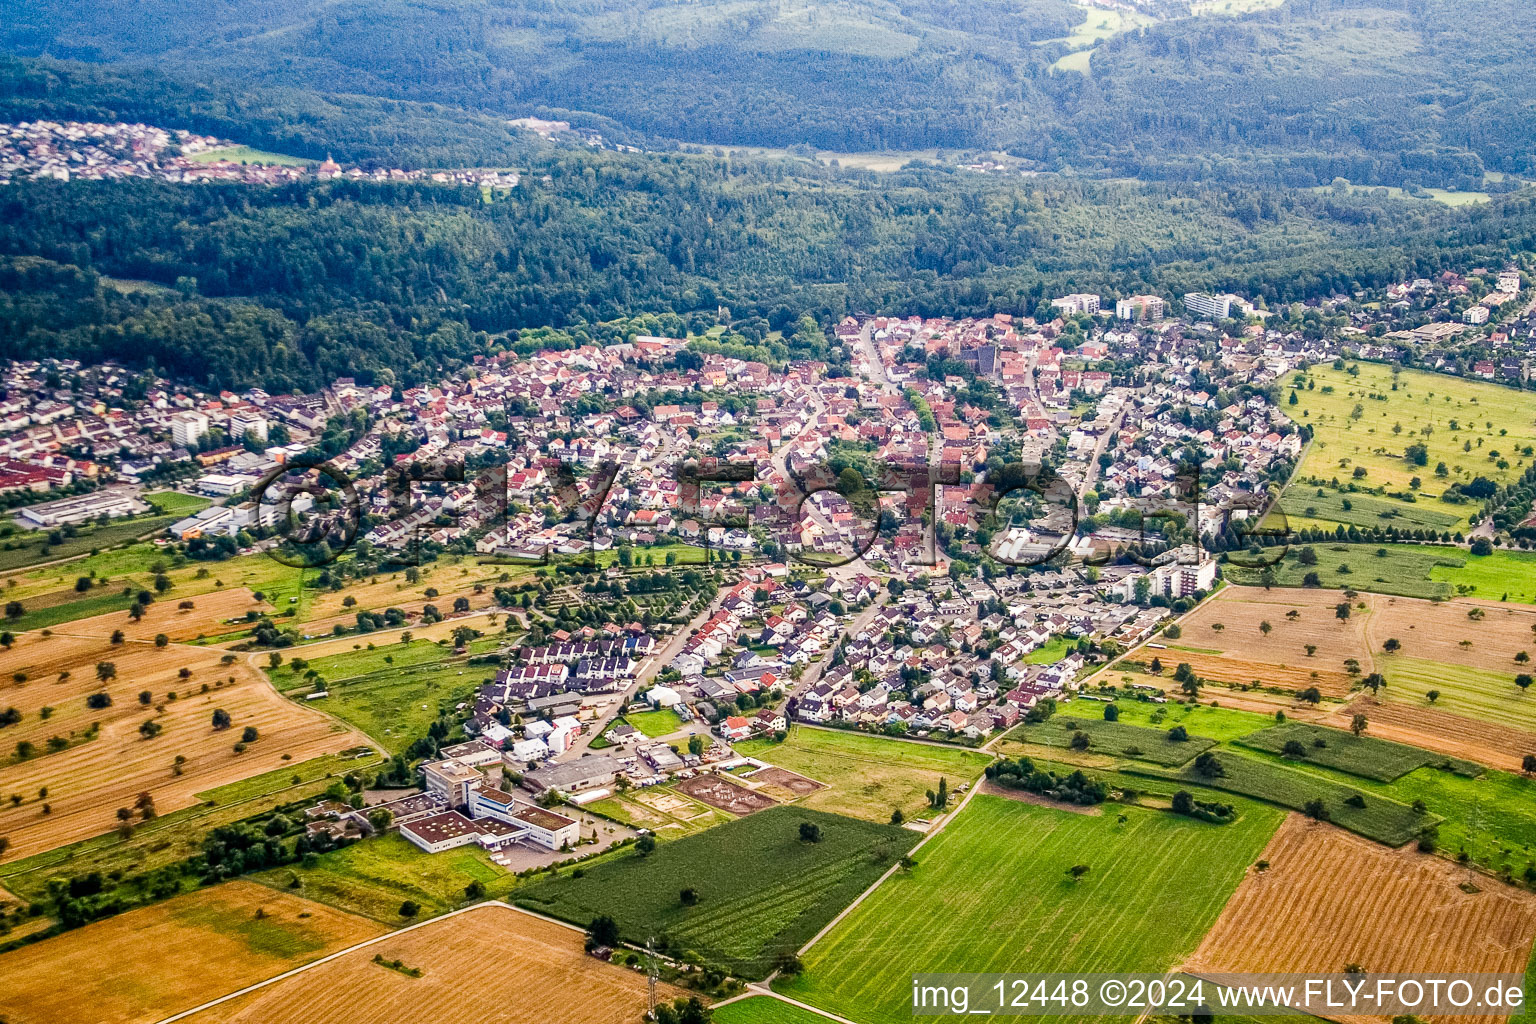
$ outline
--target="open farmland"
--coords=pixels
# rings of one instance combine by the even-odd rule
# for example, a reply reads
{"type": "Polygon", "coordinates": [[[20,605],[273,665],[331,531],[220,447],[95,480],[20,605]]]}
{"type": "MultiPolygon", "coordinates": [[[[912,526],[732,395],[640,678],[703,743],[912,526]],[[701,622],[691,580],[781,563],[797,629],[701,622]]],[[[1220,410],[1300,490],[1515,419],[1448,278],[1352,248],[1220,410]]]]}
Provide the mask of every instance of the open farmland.
{"type": "Polygon", "coordinates": [[[1380,700],[1365,693],[1335,714],[1334,721],[1339,728],[1346,728],[1355,712],[1367,715],[1371,734],[1387,739],[1418,746],[1455,758],[1461,758],[1508,771],[1519,770],[1524,755],[1536,751],[1536,729],[1528,731],[1481,721],[1422,703],[1414,704],[1399,700],[1380,700]]]}
{"type": "Polygon", "coordinates": [[[1314,438],[1289,490],[1306,496],[1318,481],[1328,484],[1335,480],[1409,494],[1411,480],[1418,476],[1422,486],[1415,503],[1401,502],[1406,517],[1421,503],[1430,502],[1440,511],[1456,514],[1462,528],[1477,503],[1451,504],[1434,500],[1450,485],[1469,482],[1478,475],[1505,484],[1520,474],[1529,462],[1522,450],[1536,442],[1536,417],[1527,394],[1494,384],[1359,361],[1343,371],[1320,365],[1288,378],[1288,389],[1301,382],[1292,416],[1313,428],[1314,438]],[[1427,452],[1423,465],[1404,457],[1408,446],[1422,443],[1427,452]],[[1436,472],[1443,462],[1445,475],[1436,472]]]}
{"type": "Polygon", "coordinates": [[[1285,723],[1242,737],[1241,741],[1244,745],[1292,759],[1335,769],[1350,774],[1383,781],[1391,781],[1417,768],[1433,763],[1439,766],[1447,765],[1463,774],[1476,775],[1479,766],[1465,762],[1455,762],[1426,750],[1366,735],[1357,736],[1345,731],[1299,723],[1285,723]]]}
{"type": "MultiPolygon", "coordinates": [[[[195,794],[199,803],[137,824],[128,837],[113,831],[20,859],[9,859],[0,865],[0,883],[28,900],[39,901],[47,897],[47,880],[55,875],[80,875],[92,872],[132,876],[200,855],[204,836],[210,829],[248,818],[264,819],[282,805],[317,797],[334,781],[349,772],[373,768],[379,763],[376,753],[357,758],[346,754],[320,757],[195,794]]],[[[198,885],[198,876],[185,876],[182,885],[189,887],[198,885]]]]}
{"type": "Polygon", "coordinates": [[[1242,801],[1237,822],[1218,827],[1143,808],[1123,807],[1124,825],[1112,813],[1094,817],[978,793],[955,820],[922,849],[916,868],[893,875],[804,955],[805,973],[774,985],[785,994],[866,1024],[900,1024],[911,1020],[911,976],[918,972],[1111,971],[1163,971],[1193,951],[1281,820],[1281,812],[1242,801]],[[1074,884],[1066,869],[1087,863],[1089,872],[1074,884]]]}
{"type": "MultiPolygon", "coordinates": [[[[1191,972],[1336,972],[1349,963],[1359,963],[1367,973],[1525,972],[1536,928],[1536,895],[1481,878],[1472,893],[1461,888],[1468,872],[1447,862],[1408,851],[1391,851],[1339,830],[1292,815],[1263,852],[1270,868],[1249,873],[1186,967],[1191,972]]],[[[1500,1018],[1486,1016],[1446,1018],[1488,1024],[1500,1018]]]]}
{"type": "MultiPolygon", "coordinates": [[[[9,857],[20,857],[111,831],[118,826],[117,809],[133,807],[140,793],[148,793],[161,815],[193,804],[205,790],[366,744],[368,739],[309,709],[280,698],[242,658],[225,665],[221,651],[172,643],[163,649],[137,638],[113,645],[110,631],[128,626],[125,614],[77,624],[80,634],[26,634],[0,656],[0,678],[10,677],[0,694],[0,704],[18,709],[20,722],[4,730],[7,744],[31,743],[31,757],[0,766],[0,793],[20,795],[22,802],[0,805],[0,834],[10,839],[9,857]],[[229,713],[230,728],[214,729],[211,719],[216,709],[229,713]],[[235,751],[247,727],[256,729],[259,737],[235,751]],[[153,736],[140,730],[151,721],[153,736]]],[[[177,610],[167,607],[159,629],[175,629],[177,610]]],[[[134,630],[156,632],[156,622],[134,630]]]]}
{"type": "Polygon", "coordinates": [[[1036,724],[1021,724],[1009,733],[1007,738],[1018,742],[1057,747],[1069,747],[1077,733],[1085,733],[1089,740],[1087,750],[1094,753],[1133,757],[1170,767],[1183,765],[1214,745],[1215,740],[1194,736],[1180,742],[1170,738],[1167,730],[1103,720],[1102,705],[1086,702],[1079,702],[1044,722],[1036,724]]]}
{"type": "Polygon", "coordinates": [[[1353,679],[1344,672],[1343,661],[1352,657],[1367,665],[1371,654],[1363,620],[1355,616],[1342,621],[1336,617],[1335,606],[1344,599],[1340,592],[1280,589],[1268,591],[1229,587],[1181,620],[1182,636],[1176,639],[1159,638],[1166,651],[1143,647],[1134,656],[1147,663],[1156,655],[1170,674],[1178,662],[1187,662],[1201,677],[1242,686],[1257,680],[1264,685],[1299,690],[1315,685],[1326,695],[1340,696],[1348,692],[1353,679]],[[1306,645],[1313,645],[1317,650],[1309,657],[1306,645]]]}
{"type": "Polygon", "coordinates": [[[245,881],[235,881],[122,914],[0,955],[0,969],[7,981],[0,989],[0,1015],[13,1024],[53,1024],[64,1020],[90,1021],[94,1024],[147,1024],[381,933],[383,929],[373,922],[245,881]]]}
{"type": "MultiPolygon", "coordinates": [[[[329,696],[309,703],[369,735],[392,754],[399,754],[438,718],[441,704],[462,701],[494,674],[494,666],[471,665],[428,640],[414,640],[409,644],[390,644],[371,650],[365,649],[319,658],[308,666],[319,671],[329,696]]],[[[314,686],[290,667],[267,672],[286,695],[301,703],[314,686]]],[[[304,657],[302,650],[289,656],[304,657]]]]}
{"type": "MultiPolygon", "coordinates": [[[[422,1019],[423,1007],[435,1007],[431,1019],[449,1024],[499,1024],[510,1019],[536,1021],[542,1024],[634,1024],[648,1006],[645,974],[584,955],[581,933],[503,906],[486,905],[405,931],[192,1016],[188,1024],[313,1024],[317,1021],[345,1021],[349,1024],[389,1024],[422,1019]],[[372,961],[375,957],[421,971],[417,978],[372,961]]],[[[687,994],[664,984],[658,986],[657,999],[672,999],[687,994]]]]}
{"type": "Polygon", "coordinates": [[[969,783],[980,776],[991,759],[987,754],[960,748],[918,743],[860,733],[793,726],[782,744],[768,739],[753,739],[737,745],[738,752],[795,772],[829,787],[804,797],[797,806],[850,815],[872,821],[887,822],[894,808],[899,808],[907,818],[922,817],[928,810],[926,791],[937,788],[940,777],[947,778],[952,791],[958,783],[969,783]]]}
{"type": "Polygon", "coordinates": [[[629,850],[588,865],[579,879],[568,872],[518,890],[514,896],[519,904],[583,925],[602,913],[613,916],[624,938],[641,943],[654,934],[668,950],[720,969],[750,977],[765,976],[778,955],[796,950],[919,840],[913,831],[793,807],[773,807],[728,824],[658,846],[648,857],[629,850]],[[821,840],[809,843],[800,840],[798,829],[804,821],[820,826],[821,840]],[[685,906],[679,896],[685,887],[696,890],[697,904],[685,906]]]}
{"type": "Polygon", "coordinates": [[[1293,810],[1302,810],[1314,800],[1321,800],[1331,820],[1366,837],[1391,846],[1401,846],[1439,819],[1433,814],[1416,812],[1410,806],[1374,794],[1366,795],[1358,788],[1310,772],[1288,768],[1280,764],[1223,751],[1215,755],[1225,772],[1221,777],[1210,777],[1199,774],[1189,767],[1179,772],[1148,768],[1135,770],[1165,778],[1173,778],[1269,802],[1293,810]],[[1364,807],[1355,807],[1347,802],[1356,795],[1364,798],[1364,807]]]}

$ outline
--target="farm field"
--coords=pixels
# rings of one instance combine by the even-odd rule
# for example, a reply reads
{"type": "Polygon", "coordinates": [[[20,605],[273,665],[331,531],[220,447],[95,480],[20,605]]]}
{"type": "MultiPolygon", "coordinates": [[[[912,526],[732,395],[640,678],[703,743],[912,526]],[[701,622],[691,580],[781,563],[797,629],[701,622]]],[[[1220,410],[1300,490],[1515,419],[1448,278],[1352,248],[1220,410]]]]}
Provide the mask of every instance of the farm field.
{"type": "Polygon", "coordinates": [[[118,827],[117,808],[132,807],[140,793],[149,793],[160,815],[191,806],[205,790],[368,744],[367,738],[311,710],[282,699],[242,658],[226,664],[218,650],[175,644],[160,648],[144,640],[162,631],[175,635],[196,632],[237,604],[249,604],[249,596],[233,591],[200,599],[192,612],[157,602],[137,625],[119,614],[76,623],[69,635],[28,633],[0,655],[0,678],[8,677],[0,702],[19,711],[22,720],[5,730],[7,743],[31,743],[32,756],[0,766],[0,793],[23,797],[0,806],[0,833],[11,840],[8,856],[15,859],[111,831],[118,827]],[[229,714],[230,728],[214,729],[211,718],[216,708],[229,714]],[[122,629],[130,638],[117,645],[109,641],[113,629],[122,629]],[[246,728],[257,729],[257,737],[236,750],[246,728]],[[91,707],[89,701],[102,692],[110,706],[91,707]],[[140,731],[146,722],[154,722],[154,735],[140,731]]]}
{"type": "Polygon", "coordinates": [[[1432,530],[1437,534],[1454,531],[1466,525],[1464,516],[1437,501],[1409,502],[1362,493],[1310,485],[1289,487],[1279,503],[1291,530],[1319,527],[1331,532],[1338,525],[1366,528],[1395,526],[1399,529],[1432,530]]]}
{"type": "Polygon", "coordinates": [[[248,882],[234,881],[118,915],[0,955],[0,965],[7,982],[0,990],[0,1015],[13,1024],[49,1024],[64,1020],[88,1020],[102,1024],[148,1024],[383,932],[376,923],[248,882]]]}
{"type": "Polygon", "coordinates": [[[1134,771],[1210,787],[1268,802],[1293,810],[1302,810],[1312,800],[1322,800],[1331,820],[1344,827],[1387,845],[1400,846],[1416,836],[1423,828],[1439,821],[1435,814],[1415,812],[1411,806],[1377,795],[1366,798],[1364,807],[1351,806],[1347,801],[1357,795],[1365,795],[1357,786],[1325,777],[1317,773],[1293,769],[1272,761],[1238,755],[1223,751],[1216,754],[1226,774],[1214,778],[1201,775],[1188,768],[1178,772],[1147,768],[1134,771]]]}
{"type": "Polygon", "coordinates": [[[1277,589],[1268,591],[1229,587],[1184,618],[1180,638],[1157,638],[1168,649],[1161,651],[1145,646],[1135,651],[1135,658],[1148,664],[1155,655],[1162,663],[1166,674],[1172,674],[1178,662],[1187,662],[1201,677],[1242,686],[1254,681],[1297,691],[1314,685],[1326,695],[1343,696],[1354,681],[1343,669],[1344,660],[1352,657],[1368,665],[1371,651],[1363,619],[1353,616],[1345,622],[1336,617],[1335,606],[1345,599],[1339,591],[1277,589]],[[1310,643],[1317,651],[1309,657],[1306,648],[1310,643]]]}
{"type": "MultiPolygon", "coordinates": [[[[1451,582],[1436,575],[1444,571],[1452,579],[1461,579],[1461,567],[1471,556],[1464,550],[1453,546],[1354,544],[1330,541],[1321,543],[1292,545],[1274,568],[1276,586],[1284,588],[1302,588],[1309,574],[1316,574],[1320,586],[1326,593],[1348,589],[1427,599],[1453,597],[1458,592],[1451,582]],[[1310,547],[1318,560],[1314,566],[1300,563],[1301,552],[1310,547]]],[[[1260,585],[1260,572],[1231,565],[1225,576],[1232,582],[1251,588],[1260,585]]],[[[1489,560],[1506,553],[1496,552],[1489,560]]]]}
{"type": "MultiPolygon", "coordinates": [[[[300,675],[280,670],[275,677],[288,685],[283,693],[295,702],[310,704],[371,736],[391,754],[399,754],[438,718],[440,705],[464,699],[494,674],[495,666],[469,665],[462,659],[451,659],[443,649],[428,641],[415,641],[408,647],[401,647],[404,662],[361,674],[336,678],[324,676],[329,696],[312,702],[303,699],[313,686],[300,675]],[[408,663],[417,656],[423,659],[415,664],[408,663]]],[[[359,661],[371,661],[379,652],[359,652],[359,661]]],[[[348,668],[332,664],[333,671],[346,672],[348,668]]],[[[334,662],[345,662],[349,655],[341,655],[334,662]]]]}
{"type": "Polygon", "coordinates": [[[4,542],[11,547],[0,547],[0,572],[10,572],[42,562],[75,557],[95,550],[113,547],[163,529],[190,513],[172,511],[165,513],[151,513],[135,518],[115,520],[105,525],[80,525],[72,536],[66,536],[58,543],[49,544],[50,531],[19,531],[4,542]]]}
{"type": "Polygon", "coordinates": [[[1416,704],[1401,699],[1381,700],[1363,694],[1331,717],[1338,728],[1346,728],[1356,710],[1367,716],[1371,733],[1380,737],[1423,747],[1448,756],[1465,759],[1508,771],[1519,770],[1523,756],[1536,750],[1536,730],[1528,731],[1478,720],[1446,711],[1422,702],[1416,704]]]}
{"type": "Polygon", "coordinates": [[[793,807],[773,807],[721,826],[659,846],[648,857],[631,850],[584,867],[583,878],[567,873],[520,888],[513,895],[520,905],[583,925],[602,913],[613,916],[624,938],[642,942],[652,934],[665,941],[664,949],[687,954],[688,959],[748,977],[763,977],[781,953],[793,952],[916,843],[919,837],[914,831],[793,807]],[[821,840],[809,844],[799,839],[799,825],[807,822],[820,826],[821,840]],[[697,904],[684,906],[679,895],[685,887],[696,890],[697,904]]]}
{"type": "Polygon", "coordinates": [[[317,161],[256,149],[242,144],[218,149],[204,150],[187,156],[192,163],[210,163],[221,161],[245,164],[280,165],[291,166],[309,166],[317,161]]]}
{"type": "MultiPolygon", "coordinates": [[[[1532,782],[1527,776],[1491,769],[1473,778],[1434,766],[1421,767],[1389,783],[1350,775],[1320,766],[1307,766],[1294,772],[1308,776],[1309,784],[1340,785],[1363,794],[1369,804],[1388,800],[1411,806],[1421,800],[1434,827],[1437,849],[1450,858],[1465,852],[1472,863],[1494,873],[1508,871],[1521,878],[1529,867],[1536,866],[1536,801],[1531,800],[1532,782]]],[[[1281,768],[1287,764],[1271,754],[1253,754],[1253,759],[1281,768]]],[[[1335,824],[1351,824],[1335,814],[1335,824]]],[[[1330,810],[1336,801],[1329,797],[1330,810]]]]}
{"type": "Polygon", "coordinates": [[[1463,774],[1474,775],[1480,770],[1477,765],[1464,762],[1454,762],[1426,750],[1365,735],[1357,736],[1345,731],[1300,723],[1285,723],[1242,737],[1240,742],[1244,745],[1289,759],[1335,769],[1353,775],[1389,782],[1427,764],[1448,765],[1463,774]],[[1299,744],[1303,752],[1299,755],[1284,753],[1290,743],[1299,744]]]}
{"type": "MultiPolygon", "coordinates": [[[[1292,815],[1263,852],[1269,869],[1250,872],[1186,966],[1192,972],[1338,971],[1343,964],[1358,963],[1371,974],[1447,972],[1525,972],[1536,928],[1536,894],[1480,878],[1473,893],[1460,888],[1468,872],[1448,862],[1409,851],[1391,851],[1342,831],[1292,815]]],[[[1455,1017],[1490,1024],[1501,1017],[1455,1017]]]]}
{"type": "Polygon", "coordinates": [[[425,853],[394,831],[386,835],[319,855],[313,867],[284,866],[249,876],[255,881],[394,926],[405,923],[398,912],[404,900],[415,901],[425,916],[457,908],[465,901],[464,887],[474,880],[486,886],[489,898],[503,898],[518,883],[514,875],[492,863],[481,847],[471,845],[437,854],[425,853]]]}
{"type": "Polygon", "coordinates": [[[960,748],[917,743],[859,733],[795,726],[782,744],[768,739],[751,739],[736,746],[737,752],[778,766],[825,784],[828,788],[805,797],[797,806],[850,815],[872,821],[887,822],[894,808],[900,808],[907,818],[923,817],[929,811],[926,791],[936,788],[940,777],[947,778],[952,792],[960,782],[970,783],[980,776],[991,759],[987,754],[960,748]]]}
{"type": "MultiPolygon", "coordinates": [[[[505,907],[486,905],[406,931],[192,1016],[187,1024],[313,1024],[316,1020],[346,1021],[350,1024],[386,1024],[421,1019],[422,1007],[439,1007],[433,1018],[458,1024],[497,1024],[508,1020],[509,1007],[517,1007],[518,1018],[548,1024],[634,1024],[648,1006],[645,974],[586,956],[580,932],[505,907]],[[421,971],[415,978],[372,961],[375,956],[421,971]]],[[[657,999],[672,999],[687,994],[661,983],[657,999]]]]}
{"type": "MultiPolygon", "coordinates": [[[[1178,702],[1161,704],[1130,698],[1121,698],[1116,701],[1121,723],[1148,726],[1165,731],[1175,725],[1184,725],[1189,734],[1225,742],[1266,727],[1274,722],[1272,716],[1205,703],[1192,705],[1178,702]]],[[[1086,715],[1075,702],[1062,706],[1058,713],[1086,715]]]]}
{"type": "MultiPolygon", "coordinates": [[[[139,824],[126,839],[114,831],[18,860],[12,859],[0,864],[0,884],[31,901],[46,898],[48,878],[63,873],[78,875],[93,871],[133,875],[189,858],[201,853],[203,836],[212,828],[243,819],[268,815],[278,806],[319,796],[332,780],[349,772],[374,767],[379,763],[376,755],[357,757],[334,755],[321,757],[195,794],[199,803],[139,824]]],[[[196,885],[197,877],[188,877],[184,884],[196,885]]]]}
{"type": "Polygon", "coordinates": [[[1154,810],[1126,806],[1124,825],[1112,813],[1095,817],[979,793],[947,828],[922,849],[916,868],[892,876],[802,957],[804,974],[774,983],[786,995],[868,1024],[900,1024],[911,1019],[911,976],[919,972],[1102,971],[1163,971],[1193,951],[1281,820],[1281,812],[1242,801],[1240,819],[1227,826],[1208,825],[1154,810]],[[1075,883],[1066,875],[1068,867],[1086,863],[1090,871],[1075,883]]]}
{"type": "Polygon", "coordinates": [[[1043,723],[1019,725],[1007,734],[1008,739],[1019,742],[1067,748],[1079,731],[1090,738],[1087,750],[1093,753],[1130,757],[1170,767],[1182,766],[1215,744],[1214,740],[1195,736],[1183,741],[1171,740],[1167,730],[1119,722],[1105,721],[1102,716],[1103,705],[1087,702],[1074,702],[1069,709],[1063,709],[1043,723]]]}
{"type": "MultiPolygon", "coordinates": [[[[1447,485],[1467,482],[1480,475],[1504,484],[1523,472],[1527,461],[1522,449],[1536,443],[1536,424],[1527,395],[1498,385],[1408,369],[1395,373],[1388,365],[1360,362],[1340,371],[1322,365],[1292,375],[1285,384],[1300,400],[1291,410],[1293,418],[1312,427],[1315,435],[1290,490],[1316,485],[1302,481],[1352,480],[1363,485],[1407,492],[1412,477],[1420,477],[1423,489],[1416,504],[1402,503],[1406,509],[1438,497],[1447,485]],[[1422,443],[1427,450],[1425,465],[1416,465],[1404,457],[1407,446],[1422,443]],[[1446,477],[1435,474],[1440,462],[1446,464],[1446,477]],[[1353,476],[1358,467],[1366,471],[1362,478],[1353,476]]],[[[1477,504],[1433,504],[1458,515],[1462,527],[1477,504]]]]}

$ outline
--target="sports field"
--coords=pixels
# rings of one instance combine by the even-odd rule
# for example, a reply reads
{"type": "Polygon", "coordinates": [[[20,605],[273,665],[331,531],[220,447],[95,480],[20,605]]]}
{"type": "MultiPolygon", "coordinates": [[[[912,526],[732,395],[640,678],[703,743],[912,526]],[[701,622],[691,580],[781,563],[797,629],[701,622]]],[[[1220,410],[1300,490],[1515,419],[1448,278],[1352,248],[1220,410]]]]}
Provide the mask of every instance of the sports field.
{"type": "Polygon", "coordinates": [[[931,813],[925,794],[944,777],[953,791],[958,783],[978,779],[992,758],[984,753],[960,748],[913,742],[867,734],[795,725],[783,744],[767,739],[753,739],[735,746],[738,752],[801,774],[828,787],[804,798],[800,806],[882,822],[889,821],[893,809],[899,808],[908,819],[931,813]]]}
{"type": "Polygon", "coordinates": [[[652,935],[685,958],[749,977],[763,977],[780,954],[794,951],[896,861],[920,838],[914,831],[791,807],[773,807],[721,826],[659,846],[648,856],[630,849],[585,867],[580,878],[570,871],[514,891],[513,898],[522,906],[583,925],[602,913],[613,916],[624,938],[642,943],[652,935]],[[803,841],[799,831],[803,822],[820,828],[819,841],[803,841]],[[693,889],[694,903],[684,902],[684,889],[693,889]]]}
{"type": "Polygon", "coordinates": [[[383,932],[378,924],[245,881],[234,881],[84,926],[0,956],[0,1016],[12,1024],[51,1024],[61,1021],[137,1024],[155,1021],[383,932]]]}
{"type": "Polygon", "coordinates": [[[1240,819],[1227,826],[1208,825],[1159,811],[1130,807],[1096,817],[979,794],[944,831],[918,853],[916,868],[892,876],[803,957],[804,975],[776,982],[777,991],[867,1024],[904,1024],[911,1019],[911,978],[918,972],[1163,971],[1192,952],[1281,821],[1282,812],[1241,801],[1240,819]],[[1090,870],[1073,882],[1067,869],[1082,863],[1090,870]]]}

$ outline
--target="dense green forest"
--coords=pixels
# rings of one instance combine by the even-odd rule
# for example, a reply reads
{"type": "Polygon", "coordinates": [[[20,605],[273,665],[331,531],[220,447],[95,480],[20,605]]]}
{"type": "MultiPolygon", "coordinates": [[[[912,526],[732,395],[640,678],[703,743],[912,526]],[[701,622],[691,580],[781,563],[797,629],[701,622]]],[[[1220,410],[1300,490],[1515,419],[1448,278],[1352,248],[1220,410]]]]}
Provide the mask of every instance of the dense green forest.
{"type": "Polygon", "coordinates": [[[385,367],[410,382],[543,325],[574,329],[645,311],[713,316],[723,303],[735,319],[762,317],[780,328],[806,310],[825,323],[854,310],[949,315],[1032,311],[1047,294],[1083,289],[1111,294],[1230,287],[1272,304],[1354,289],[1536,247],[1536,198],[1527,192],[1463,210],[1381,194],[1101,183],[1047,176],[1023,180],[927,168],[880,176],[781,161],[752,163],[691,156],[628,155],[553,149],[535,156],[521,187],[487,201],[478,190],[423,184],[374,185],[340,182],[282,187],[176,186],[145,180],[104,183],[22,182],[0,193],[0,356],[119,357],[209,383],[307,387],[340,373],[370,375],[385,367]]]}
{"type": "MultiPolygon", "coordinates": [[[[410,102],[410,109],[374,108],[418,133],[422,100],[493,115],[558,114],[654,145],[667,138],[723,145],[807,145],[828,150],[996,148],[1050,169],[1094,169],[1137,177],[1315,185],[1343,176],[1361,184],[1479,185],[1484,170],[1536,174],[1536,66],[1529,58],[1536,36],[1527,0],[1300,0],[1242,16],[1178,17],[1114,37],[1095,52],[1087,73],[1052,69],[1086,14],[1062,0],[344,0],[227,0],[191,5],[163,0],[0,0],[0,47],[18,54],[151,67],[181,81],[220,80],[267,90],[259,143],[278,143],[287,131],[307,156],[324,124],[289,131],[272,110],[292,109],[318,122],[365,95],[410,102]],[[326,93],[326,100],[300,98],[305,89],[326,93]]],[[[219,118],[219,105],[167,88],[161,99],[219,118]]],[[[491,122],[464,118],[464,130],[496,136],[491,122]]],[[[115,108],[138,110],[125,95],[115,108]]]]}

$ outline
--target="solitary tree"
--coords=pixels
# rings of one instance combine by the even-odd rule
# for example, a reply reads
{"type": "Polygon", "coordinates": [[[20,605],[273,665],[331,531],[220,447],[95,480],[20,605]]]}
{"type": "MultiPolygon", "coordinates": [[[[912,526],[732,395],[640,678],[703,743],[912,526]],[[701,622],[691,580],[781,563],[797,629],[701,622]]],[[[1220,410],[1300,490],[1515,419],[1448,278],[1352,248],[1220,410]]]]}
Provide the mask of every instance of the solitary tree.
{"type": "Polygon", "coordinates": [[[229,728],[232,723],[231,717],[225,709],[220,708],[215,710],[212,714],[212,727],[216,730],[221,730],[229,728]]]}
{"type": "Polygon", "coordinates": [[[1075,864],[1065,870],[1075,884],[1077,882],[1090,871],[1090,866],[1085,864],[1075,864]]]}
{"type": "Polygon", "coordinates": [[[813,823],[807,822],[802,822],[799,826],[798,832],[800,841],[804,843],[818,843],[821,838],[821,830],[819,826],[813,823]]]}
{"type": "Polygon", "coordinates": [[[1365,731],[1368,725],[1368,718],[1362,713],[1355,713],[1352,718],[1350,727],[1353,734],[1358,737],[1365,731]]]}

